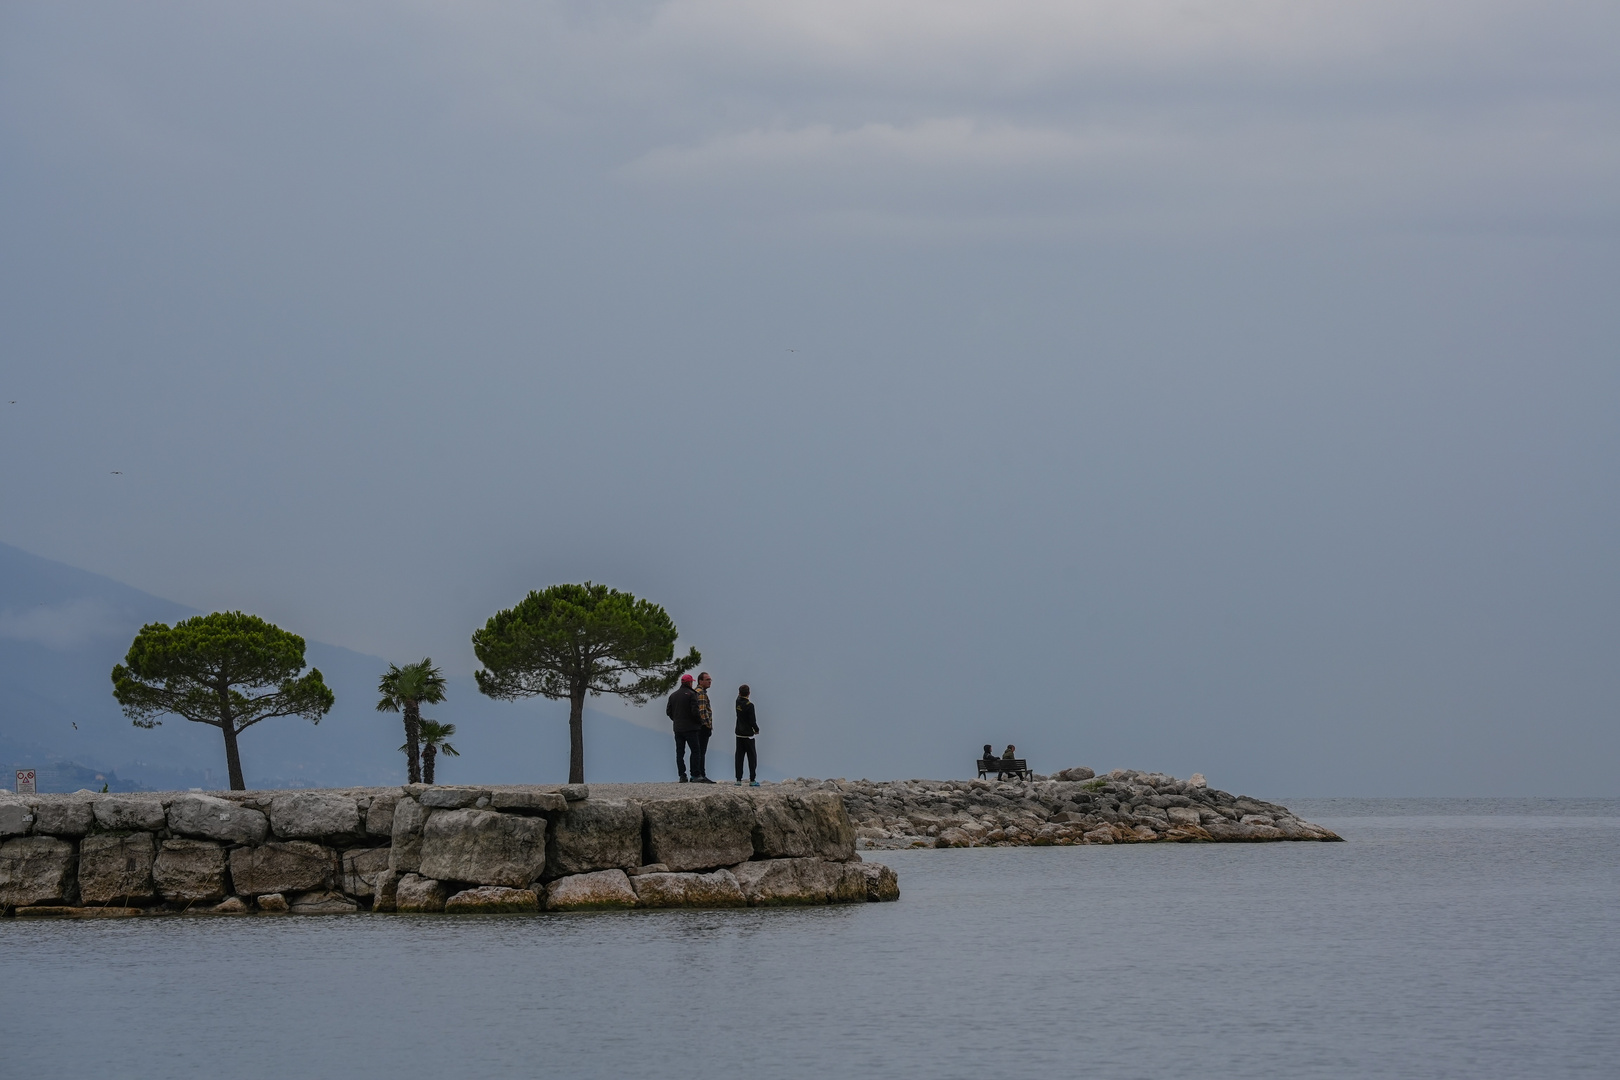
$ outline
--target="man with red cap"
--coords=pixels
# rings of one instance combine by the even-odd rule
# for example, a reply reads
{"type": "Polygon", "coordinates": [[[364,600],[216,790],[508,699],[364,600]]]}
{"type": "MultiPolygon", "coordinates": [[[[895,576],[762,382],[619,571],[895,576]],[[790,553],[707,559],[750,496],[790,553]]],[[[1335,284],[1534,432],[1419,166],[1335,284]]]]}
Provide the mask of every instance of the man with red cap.
{"type": "Polygon", "coordinates": [[[669,697],[665,714],[672,720],[676,747],[676,763],[680,783],[688,782],[686,751],[690,747],[691,778],[701,783],[706,775],[703,747],[703,728],[699,708],[699,700],[690,674],[682,674],[679,688],[669,697]]]}

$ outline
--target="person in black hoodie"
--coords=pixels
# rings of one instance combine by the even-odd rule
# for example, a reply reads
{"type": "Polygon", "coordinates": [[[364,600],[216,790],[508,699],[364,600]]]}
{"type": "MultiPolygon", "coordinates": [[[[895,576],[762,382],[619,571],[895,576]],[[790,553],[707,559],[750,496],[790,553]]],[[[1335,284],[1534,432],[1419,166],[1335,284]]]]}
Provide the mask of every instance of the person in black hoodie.
{"type": "Polygon", "coordinates": [[[759,732],[754,705],[750,699],[750,687],[744,683],[739,689],[735,705],[736,715],[735,733],[736,737],[735,766],[736,785],[741,786],[745,757],[748,765],[750,786],[758,786],[757,775],[757,755],[755,737],[759,732]]]}
{"type": "Polygon", "coordinates": [[[665,714],[672,720],[676,749],[676,763],[680,783],[688,782],[685,750],[690,747],[692,776],[701,778],[705,773],[701,720],[699,715],[697,695],[693,687],[693,677],[689,674],[682,674],[679,688],[669,697],[665,714]]]}

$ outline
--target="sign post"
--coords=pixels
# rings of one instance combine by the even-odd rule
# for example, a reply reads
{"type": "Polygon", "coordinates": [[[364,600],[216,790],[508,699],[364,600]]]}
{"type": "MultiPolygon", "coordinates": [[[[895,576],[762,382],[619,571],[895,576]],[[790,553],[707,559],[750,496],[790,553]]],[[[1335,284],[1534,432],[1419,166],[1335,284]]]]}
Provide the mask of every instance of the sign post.
{"type": "Polygon", "coordinates": [[[16,785],[15,789],[17,794],[36,794],[36,770],[32,769],[16,770],[16,785]]]}

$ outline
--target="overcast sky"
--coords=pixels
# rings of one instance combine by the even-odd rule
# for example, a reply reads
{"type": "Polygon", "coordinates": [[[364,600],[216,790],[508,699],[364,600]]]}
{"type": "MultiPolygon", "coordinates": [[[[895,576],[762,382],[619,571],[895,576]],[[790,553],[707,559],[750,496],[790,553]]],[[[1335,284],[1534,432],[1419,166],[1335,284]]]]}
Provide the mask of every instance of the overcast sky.
{"type": "Polygon", "coordinates": [[[723,688],[754,684],[769,759],[793,775],[959,775],[982,742],[1016,742],[1039,769],[1133,765],[1273,794],[1620,794],[1620,7],[1610,2],[824,0],[639,3],[65,4],[12,1],[0,16],[0,539],[200,609],[244,608],[312,638],[406,662],[428,653],[458,674],[472,670],[470,631],[531,588],[590,577],[664,603],[723,688]]]}

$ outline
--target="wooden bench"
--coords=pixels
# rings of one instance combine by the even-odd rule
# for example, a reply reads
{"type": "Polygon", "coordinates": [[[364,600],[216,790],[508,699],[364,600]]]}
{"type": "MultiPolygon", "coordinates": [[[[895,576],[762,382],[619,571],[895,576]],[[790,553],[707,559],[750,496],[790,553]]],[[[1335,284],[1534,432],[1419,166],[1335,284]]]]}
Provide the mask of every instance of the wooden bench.
{"type": "Polygon", "coordinates": [[[996,773],[998,777],[1012,775],[1028,781],[1031,775],[1026,759],[1009,759],[997,757],[982,759],[977,762],[978,778],[984,778],[990,773],[996,773]]]}

